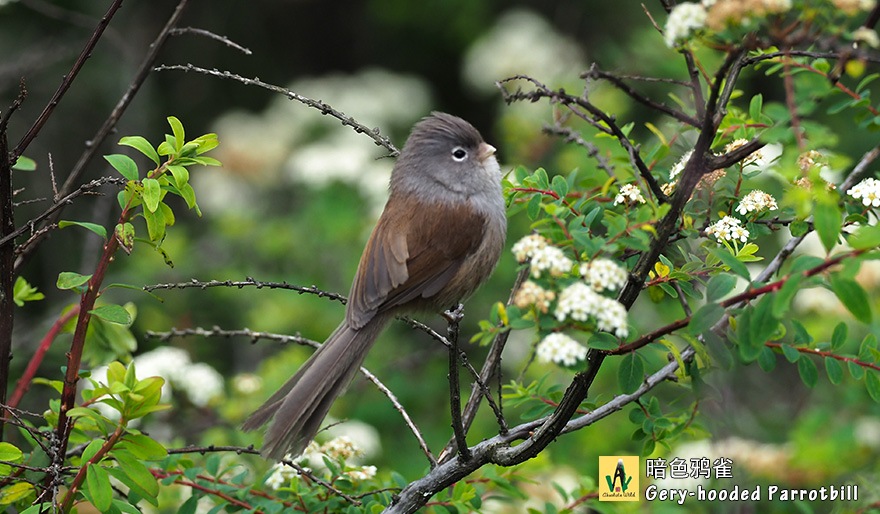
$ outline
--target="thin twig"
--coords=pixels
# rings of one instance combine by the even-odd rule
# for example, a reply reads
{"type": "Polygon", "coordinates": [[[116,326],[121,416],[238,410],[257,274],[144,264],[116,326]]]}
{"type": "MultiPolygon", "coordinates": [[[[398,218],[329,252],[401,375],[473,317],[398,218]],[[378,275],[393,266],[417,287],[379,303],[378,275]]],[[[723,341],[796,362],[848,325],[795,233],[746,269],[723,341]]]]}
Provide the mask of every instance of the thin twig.
{"type": "Polygon", "coordinates": [[[253,52],[249,49],[238,44],[228,38],[228,37],[219,35],[204,29],[189,27],[185,27],[183,28],[175,28],[171,30],[170,34],[175,36],[183,34],[195,34],[207,37],[221,42],[228,46],[240,51],[247,55],[252,55],[253,52]]]}
{"type": "Polygon", "coordinates": [[[364,133],[374,141],[376,145],[384,148],[389,151],[391,157],[399,156],[399,151],[393,144],[388,137],[381,135],[378,127],[370,129],[351,117],[319,100],[314,100],[282,87],[267,83],[257,78],[249,79],[228,71],[210,70],[189,64],[185,65],[162,65],[155,67],[153,71],[167,71],[172,70],[201,73],[216,77],[234,80],[246,85],[254,85],[283,95],[292,100],[296,101],[320,111],[322,115],[329,115],[337,119],[345,126],[350,126],[358,133],[364,133]]]}
{"type": "Polygon", "coordinates": [[[325,297],[339,302],[343,304],[347,303],[347,297],[336,293],[321,290],[314,285],[307,287],[293,285],[286,282],[273,282],[259,281],[249,276],[243,281],[223,280],[225,281],[211,280],[206,282],[193,279],[189,282],[175,283],[165,283],[143,286],[142,289],[147,292],[151,292],[160,289],[175,289],[198,288],[203,290],[208,288],[217,287],[236,287],[240,289],[247,286],[252,286],[258,289],[264,288],[293,290],[301,294],[313,294],[319,297],[325,297]]]}
{"type": "Polygon", "coordinates": [[[449,343],[449,372],[448,379],[450,391],[450,405],[452,421],[452,427],[461,460],[470,460],[471,456],[466,440],[466,436],[461,417],[461,406],[459,376],[458,369],[459,365],[458,358],[458,338],[463,306],[459,305],[456,309],[446,312],[446,317],[448,321],[447,331],[449,343]]]}

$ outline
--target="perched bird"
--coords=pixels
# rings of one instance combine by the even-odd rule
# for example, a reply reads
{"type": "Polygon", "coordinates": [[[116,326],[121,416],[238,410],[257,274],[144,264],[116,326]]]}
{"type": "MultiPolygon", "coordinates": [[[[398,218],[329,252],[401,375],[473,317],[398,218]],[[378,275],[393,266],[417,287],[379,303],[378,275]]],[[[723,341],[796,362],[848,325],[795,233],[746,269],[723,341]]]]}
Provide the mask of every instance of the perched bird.
{"type": "Polygon", "coordinates": [[[262,455],[280,461],[286,454],[299,455],[314,437],[335,399],[344,391],[382,330],[394,316],[412,312],[441,312],[454,306],[474,292],[491,274],[500,256],[506,235],[506,216],[499,166],[494,156],[495,148],[486,143],[474,127],[462,119],[448,114],[434,112],[414,126],[392,171],[389,198],[363,252],[350,292],[344,320],[304,365],[243,424],[244,431],[254,430],[272,420],[264,439],[262,455]]]}

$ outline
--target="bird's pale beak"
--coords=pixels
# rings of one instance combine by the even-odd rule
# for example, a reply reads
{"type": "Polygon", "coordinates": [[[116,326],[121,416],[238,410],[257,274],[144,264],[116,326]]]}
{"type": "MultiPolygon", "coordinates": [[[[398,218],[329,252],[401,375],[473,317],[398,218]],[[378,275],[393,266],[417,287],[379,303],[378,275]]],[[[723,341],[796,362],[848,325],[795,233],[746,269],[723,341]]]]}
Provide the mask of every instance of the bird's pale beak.
{"type": "Polygon", "coordinates": [[[482,162],[496,153],[496,147],[484,142],[480,144],[478,150],[478,154],[477,156],[479,161],[482,162]]]}

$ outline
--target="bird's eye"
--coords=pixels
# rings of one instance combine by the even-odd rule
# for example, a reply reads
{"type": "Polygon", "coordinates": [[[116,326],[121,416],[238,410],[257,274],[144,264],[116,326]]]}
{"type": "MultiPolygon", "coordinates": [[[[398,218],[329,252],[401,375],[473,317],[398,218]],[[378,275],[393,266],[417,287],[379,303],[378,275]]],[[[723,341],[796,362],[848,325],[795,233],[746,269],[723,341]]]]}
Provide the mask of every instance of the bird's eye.
{"type": "Polygon", "coordinates": [[[452,156],[455,161],[460,162],[467,158],[467,151],[460,147],[455,147],[452,151],[452,156]]]}

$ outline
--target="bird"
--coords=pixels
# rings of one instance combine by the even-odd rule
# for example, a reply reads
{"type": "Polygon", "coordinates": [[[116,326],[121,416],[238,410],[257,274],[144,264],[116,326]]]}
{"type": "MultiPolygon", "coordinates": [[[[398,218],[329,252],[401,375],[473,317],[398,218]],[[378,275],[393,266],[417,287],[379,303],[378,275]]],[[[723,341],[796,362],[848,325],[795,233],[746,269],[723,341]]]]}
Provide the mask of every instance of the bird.
{"type": "Polygon", "coordinates": [[[404,314],[440,313],[461,303],[484,283],[494,270],[504,245],[507,225],[506,209],[495,148],[484,141],[478,130],[461,118],[447,113],[433,112],[414,125],[393,168],[390,179],[388,200],[364,248],[350,291],[343,321],[293,376],[242,424],[243,431],[252,431],[268,423],[261,450],[264,457],[276,460],[301,454],[317,433],[332,404],[345,390],[381,332],[394,317],[404,314]]]}

